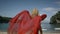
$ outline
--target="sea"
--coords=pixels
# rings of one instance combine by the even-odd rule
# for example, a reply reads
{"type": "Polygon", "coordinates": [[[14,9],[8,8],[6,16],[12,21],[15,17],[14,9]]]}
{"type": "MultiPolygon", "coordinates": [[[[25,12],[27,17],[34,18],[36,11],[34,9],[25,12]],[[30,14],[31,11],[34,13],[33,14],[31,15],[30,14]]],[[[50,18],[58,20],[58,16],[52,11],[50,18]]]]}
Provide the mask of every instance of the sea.
{"type": "MultiPolygon", "coordinates": [[[[42,30],[46,32],[60,32],[60,24],[53,24],[45,23],[41,23],[42,30]]],[[[8,27],[9,27],[9,23],[0,23],[0,31],[7,31],[8,27]]]]}

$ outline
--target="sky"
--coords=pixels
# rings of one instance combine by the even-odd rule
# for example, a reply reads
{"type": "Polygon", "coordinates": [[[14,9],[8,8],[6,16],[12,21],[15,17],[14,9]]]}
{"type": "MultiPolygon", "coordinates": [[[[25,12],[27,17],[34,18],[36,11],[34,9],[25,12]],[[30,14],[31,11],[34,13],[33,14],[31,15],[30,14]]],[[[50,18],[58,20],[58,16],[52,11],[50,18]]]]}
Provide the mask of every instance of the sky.
{"type": "Polygon", "coordinates": [[[0,16],[13,17],[17,14],[23,10],[27,10],[31,13],[34,8],[37,8],[39,10],[39,14],[42,15],[43,14],[47,14],[47,18],[44,20],[47,21],[45,20],[49,21],[52,15],[53,16],[55,13],[56,15],[56,12],[60,11],[60,0],[0,0],[0,16]]]}

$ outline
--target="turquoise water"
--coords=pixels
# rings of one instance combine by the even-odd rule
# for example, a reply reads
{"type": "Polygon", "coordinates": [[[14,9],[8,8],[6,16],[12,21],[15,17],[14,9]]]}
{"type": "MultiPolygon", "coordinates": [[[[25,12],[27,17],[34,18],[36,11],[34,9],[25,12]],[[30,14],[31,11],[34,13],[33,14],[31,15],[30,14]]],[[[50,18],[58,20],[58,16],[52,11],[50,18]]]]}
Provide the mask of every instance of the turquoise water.
{"type": "MultiPolygon", "coordinates": [[[[43,23],[41,24],[42,28],[43,29],[47,29],[47,31],[55,31],[54,28],[60,28],[60,24],[51,24],[47,23],[43,23]]],[[[7,31],[9,24],[10,23],[0,23],[0,31],[7,31]]],[[[57,31],[56,30],[56,32],[57,32],[57,31]]],[[[60,31],[59,30],[59,32],[60,32],[60,31]]]]}
{"type": "Polygon", "coordinates": [[[9,24],[10,23],[0,23],[0,30],[3,31],[7,31],[9,24]]]}

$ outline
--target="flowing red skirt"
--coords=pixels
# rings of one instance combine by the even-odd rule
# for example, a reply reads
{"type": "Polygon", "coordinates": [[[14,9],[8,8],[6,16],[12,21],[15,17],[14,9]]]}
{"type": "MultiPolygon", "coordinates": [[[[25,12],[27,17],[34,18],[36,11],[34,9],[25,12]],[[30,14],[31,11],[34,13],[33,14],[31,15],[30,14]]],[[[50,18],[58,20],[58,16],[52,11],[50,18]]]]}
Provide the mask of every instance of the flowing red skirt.
{"type": "Polygon", "coordinates": [[[9,21],[9,23],[8,34],[15,34],[13,33],[18,34],[38,34],[38,29],[39,31],[41,24],[40,26],[40,22],[47,16],[45,14],[41,16],[36,16],[33,18],[32,18],[27,10],[24,10],[20,13],[19,13],[9,21]]]}

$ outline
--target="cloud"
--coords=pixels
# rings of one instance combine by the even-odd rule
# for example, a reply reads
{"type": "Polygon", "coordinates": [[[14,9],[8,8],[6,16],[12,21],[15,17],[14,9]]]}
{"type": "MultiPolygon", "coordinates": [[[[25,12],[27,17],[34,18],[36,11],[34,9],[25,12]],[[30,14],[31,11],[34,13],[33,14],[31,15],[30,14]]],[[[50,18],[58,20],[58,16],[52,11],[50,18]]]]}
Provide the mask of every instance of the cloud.
{"type": "Polygon", "coordinates": [[[60,10],[60,8],[56,8],[48,7],[47,8],[43,8],[42,11],[50,11],[52,12],[55,11],[53,12],[58,11],[60,10]]]}
{"type": "Polygon", "coordinates": [[[59,10],[60,12],[60,8],[58,8],[49,7],[45,8],[42,8],[41,10],[42,12],[47,14],[47,16],[46,20],[50,20],[51,16],[55,15],[59,10]]]}
{"type": "Polygon", "coordinates": [[[50,12],[54,14],[58,11],[60,11],[60,8],[59,8],[47,7],[48,8],[43,8],[42,11],[50,12]]]}

